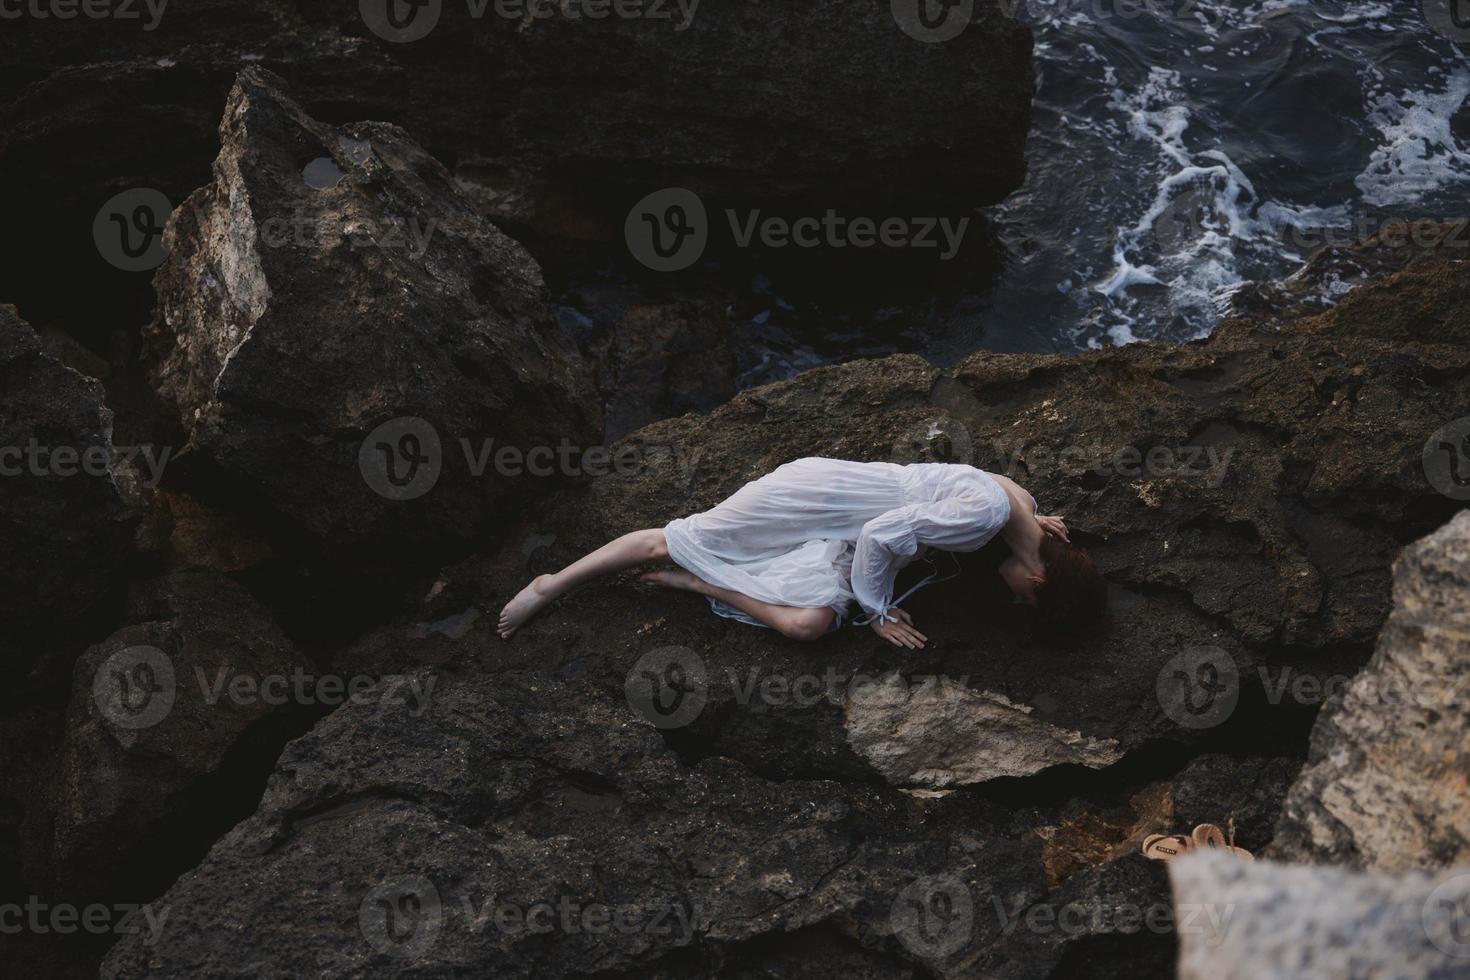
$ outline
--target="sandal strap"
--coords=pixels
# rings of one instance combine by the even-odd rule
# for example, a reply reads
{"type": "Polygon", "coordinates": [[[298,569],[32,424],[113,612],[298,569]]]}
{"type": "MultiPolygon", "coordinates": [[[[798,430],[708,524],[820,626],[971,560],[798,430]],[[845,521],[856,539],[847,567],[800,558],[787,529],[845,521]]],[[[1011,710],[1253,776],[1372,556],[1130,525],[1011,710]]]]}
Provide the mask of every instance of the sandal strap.
{"type": "Polygon", "coordinates": [[[1217,825],[1209,823],[1204,823],[1197,826],[1191,834],[1191,838],[1196,847],[1223,848],[1228,846],[1223,833],[1217,825]]]}
{"type": "Polygon", "coordinates": [[[1176,835],[1154,834],[1143,840],[1142,853],[1150,859],[1168,861],[1192,849],[1193,845],[1189,838],[1183,835],[1176,835]]]}

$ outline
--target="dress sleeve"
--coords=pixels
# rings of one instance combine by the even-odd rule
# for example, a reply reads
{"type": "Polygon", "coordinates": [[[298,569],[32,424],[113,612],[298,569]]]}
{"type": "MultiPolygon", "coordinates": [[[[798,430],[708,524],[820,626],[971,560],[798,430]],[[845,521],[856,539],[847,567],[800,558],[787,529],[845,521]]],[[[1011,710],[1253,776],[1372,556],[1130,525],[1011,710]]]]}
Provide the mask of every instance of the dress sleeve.
{"type": "Polygon", "coordinates": [[[966,552],[978,550],[999,532],[1009,518],[1009,501],[997,486],[994,492],[969,492],[931,502],[896,508],[870,520],[863,527],[856,544],[852,573],[852,588],[859,604],[868,616],[884,619],[892,602],[894,583],[898,571],[925,545],[948,551],[966,552]]]}

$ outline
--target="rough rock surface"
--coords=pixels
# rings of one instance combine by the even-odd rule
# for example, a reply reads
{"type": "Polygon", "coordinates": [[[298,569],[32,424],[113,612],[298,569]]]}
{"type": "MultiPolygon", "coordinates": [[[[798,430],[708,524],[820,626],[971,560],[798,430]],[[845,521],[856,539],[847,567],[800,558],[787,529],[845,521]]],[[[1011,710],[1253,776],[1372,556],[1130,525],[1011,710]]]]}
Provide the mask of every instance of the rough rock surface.
{"type": "Polygon", "coordinates": [[[104,976],[329,971],[395,975],[713,975],[745,969],[866,976],[1070,976],[1096,962],[1104,975],[1163,974],[1175,954],[1165,872],[1136,853],[1143,834],[1239,816],[1242,846],[1264,847],[1292,761],[1208,756],[1178,771],[1170,753],[1208,743],[1234,750],[1270,740],[1272,718],[1300,713],[1268,701],[1256,666],[1354,670],[1389,611],[1388,565],[1400,546],[1438,525],[1456,506],[1427,480],[1420,457],[1427,435],[1470,410],[1470,323],[1456,301],[1465,263],[1446,254],[1363,289],[1331,312],[1288,327],[1241,321],[1187,347],[1144,345],[1068,358],[978,354],[945,372],[909,356],[826,368],[743,394],[708,416],[662,421],[628,437],[638,464],[560,492],[524,519],[501,550],[462,561],[334,658],[335,670],[388,673],[424,664],[437,685],[425,716],[385,701],[344,706],[286,749],[259,809],[159,900],[172,909],[171,928],[152,946],[132,937],[113,949],[104,976]],[[695,597],[612,580],[565,598],[506,644],[490,631],[498,605],[529,576],[619,534],[704,507],[783,460],[815,452],[868,460],[959,459],[1013,472],[1092,549],[1114,586],[1115,630],[1065,650],[1040,643],[988,574],[993,554],[966,558],[964,577],[919,594],[910,609],[932,641],[925,651],[897,653],[858,629],[805,645],[713,617],[695,597]],[[863,679],[882,679],[912,700],[940,678],[957,706],[1009,704],[987,736],[1010,755],[976,752],[974,728],[882,725],[884,756],[863,752],[848,728],[863,679]],[[581,907],[684,909],[694,931],[555,929],[534,937],[493,917],[564,899],[581,907]],[[1204,645],[1236,664],[1233,708],[1203,727],[1170,692],[1179,654],[1204,645]],[[1116,452],[1168,448],[1138,473],[1116,452]],[[1057,749],[1057,731],[1089,748],[1084,758],[1057,749]],[[232,924],[246,922],[255,940],[243,956],[232,924]],[[1011,758],[1039,743],[1047,747],[1019,766],[1011,758]]]}
{"type": "Polygon", "coordinates": [[[1045,510],[1066,516],[1076,540],[1089,547],[1112,584],[1115,627],[1108,635],[1062,648],[1035,639],[1025,610],[1009,605],[989,570],[997,555],[962,557],[963,576],[915,595],[909,608],[932,643],[922,653],[897,655],[864,630],[848,628],[809,647],[712,617],[688,594],[661,594],[625,580],[595,584],[554,605],[506,646],[470,637],[458,651],[483,650],[484,662],[577,663],[617,686],[649,648],[680,645],[702,657],[710,678],[703,709],[670,736],[771,773],[871,773],[849,744],[842,709],[844,684],[856,675],[944,676],[1034,710],[1017,718],[1117,744],[1125,754],[1159,738],[1190,739],[1234,722],[1247,732],[1283,670],[1338,675],[1358,668],[1389,612],[1389,565],[1401,547],[1443,523],[1458,506],[1427,480],[1421,454],[1429,435],[1470,412],[1470,315],[1460,302],[1465,261],[1449,252],[1356,291],[1334,310],[1287,327],[1233,320],[1207,341],[1180,346],[1138,345],[1074,357],[977,353],[947,372],[906,355],[834,366],[741,394],[712,414],[662,421],[633,434],[622,445],[638,462],[554,497],[521,523],[500,554],[448,570],[460,601],[493,619],[498,606],[534,573],[551,570],[620,534],[711,506],[749,480],[803,454],[865,459],[964,461],[1012,475],[1035,494],[1045,510]],[[1167,682],[1187,671],[1179,658],[1198,650],[1234,670],[1215,717],[1195,718],[1167,682]],[[831,671],[832,698],[750,697],[749,678],[794,678],[831,671]]]}
{"type": "MultiPolygon", "coordinates": [[[[607,303],[582,291],[573,298],[593,310],[592,329],[599,331],[589,344],[596,358],[599,388],[604,392],[606,440],[618,439],[654,421],[692,411],[709,411],[729,400],[737,391],[736,360],[730,326],[722,309],[710,300],[684,299],[661,302],[607,303]],[[607,314],[608,323],[602,323],[600,314],[607,314]]],[[[561,306],[559,313],[571,310],[561,306]]]]}
{"type": "Polygon", "coordinates": [[[764,782],[728,759],[682,764],[628,707],[579,682],[512,673],[463,675],[439,673],[427,713],[413,718],[385,684],[382,699],[346,706],[289,747],[256,815],[234,829],[160,901],[173,912],[158,942],[124,939],[103,964],[103,977],[251,976],[262,972],[437,976],[710,975],[760,953],[760,939],[778,940],[797,964],[827,945],[838,955],[816,975],[911,976],[904,942],[944,958],[1001,938],[1001,923],[983,903],[992,895],[1024,907],[1040,893],[1036,847],[977,832],[996,817],[995,808],[933,816],[923,835],[915,835],[895,799],[830,781],[764,782]],[[967,895],[975,911],[960,924],[941,917],[929,933],[905,916],[904,894],[919,899],[945,887],[967,895]],[[242,927],[253,937],[245,948],[236,941],[242,927]]]}
{"type": "Polygon", "coordinates": [[[1466,931],[1470,921],[1470,870],[1439,872],[1356,872],[1335,868],[1293,867],[1267,862],[1244,862],[1218,852],[1183,856],[1168,866],[1179,917],[1179,980],[1255,980],[1262,977],[1345,977],[1455,978],[1470,975],[1470,944],[1466,931]]]}
{"type": "Polygon", "coordinates": [[[86,226],[105,199],[129,187],[156,187],[177,203],[207,177],[219,107],[239,70],[253,63],[284,74],[312,113],[339,122],[368,118],[397,123],[450,165],[472,165],[497,176],[506,197],[545,185],[588,206],[622,209],[661,186],[683,186],[751,206],[794,198],[909,214],[938,200],[963,209],[997,201],[1021,183],[1033,80],[1030,32],[990,0],[975,3],[974,24],[943,45],[918,42],[899,29],[887,4],[820,0],[804,3],[721,2],[700,5],[688,30],[676,30],[677,20],[500,17],[482,4],[402,5],[424,21],[442,7],[440,23],[418,42],[394,43],[375,35],[359,12],[375,3],[193,0],[169,6],[155,25],[143,4],[130,6],[134,19],[10,19],[0,42],[0,75],[7,97],[0,109],[0,192],[6,213],[40,237],[13,265],[12,299],[26,310],[33,301],[75,316],[108,309],[84,293],[56,297],[54,268],[86,265],[109,299],[127,294],[146,315],[146,282],[111,273],[85,239],[50,227],[86,226]]]}
{"type": "Polygon", "coordinates": [[[75,70],[100,64],[155,67],[154,98],[172,94],[173,85],[206,81],[218,100],[243,58],[274,66],[290,61],[314,104],[364,104],[382,109],[373,116],[413,127],[425,142],[460,147],[462,155],[533,173],[658,187],[674,183],[758,200],[843,191],[871,197],[992,202],[1018,185],[1032,89],[1030,32],[995,2],[976,2],[970,24],[947,44],[929,44],[904,34],[888,3],[854,6],[835,0],[794,5],[745,2],[697,5],[686,25],[677,4],[656,5],[665,17],[503,17],[494,5],[434,4],[413,12],[414,26],[434,27],[420,40],[397,44],[376,35],[359,5],[205,0],[165,14],[153,28],[79,19],[62,31],[42,21],[16,20],[0,51],[14,76],[76,97],[92,78],[75,70]],[[222,86],[217,71],[232,64],[222,86]]]}
{"type": "Polygon", "coordinates": [[[1395,567],[1394,608],[1368,666],[1347,685],[1342,702],[1323,711],[1313,733],[1309,763],[1288,794],[1273,853],[1281,859],[1333,863],[1393,871],[1470,864],[1470,612],[1470,515],[1468,511],[1434,534],[1404,550],[1395,567]]]}
{"type": "Polygon", "coordinates": [[[264,751],[266,769],[282,745],[315,717],[307,700],[316,692],[293,678],[314,676],[310,663],[281,632],[268,613],[241,586],[213,571],[180,572],[136,586],[127,607],[127,625],[77,659],[64,739],[47,777],[45,815],[35,814],[27,833],[28,857],[44,878],[93,897],[118,882],[127,882],[129,900],[152,896],[204,852],[210,842],[253,804],[250,767],[262,781],[265,773],[250,757],[264,751]],[[228,758],[236,765],[222,774],[228,758]]]}
{"type": "Polygon", "coordinates": [[[1151,831],[1175,833],[1208,822],[1226,828],[1233,823],[1237,845],[1256,853],[1272,841],[1287,790],[1300,770],[1300,760],[1279,757],[1235,758],[1219,754],[1208,754],[1195,758],[1174,780],[1170,795],[1172,818],[1166,823],[1152,827],[1151,831]]]}
{"type": "Polygon", "coordinates": [[[36,334],[11,306],[0,305],[0,476],[0,621],[7,625],[0,649],[8,653],[3,659],[15,668],[25,635],[44,627],[54,635],[66,633],[116,589],[116,578],[126,562],[141,501],[137,475],[112,444],[112,414],[104,404],[102,387],[44,352],[36,334]]]}
{"type": "Polygon", "coordinates": [[[1027,776],[1053,766],[1070,764],[1101,768],[1118,761],[1122,754],[1116,741],[1093,739],[1032,719],[1032,707],[1013,704],[1002,696],[972,689],[940,676],[912,686],[896,671],[850,693],[844,705],[847,736],[857,753],[893,785],[937,789],[1007,777],[1027,776]]]}
{"type": "Polygon", "coordinates": [[[516,490],[490,466],[477,477],[472,462],[485,445],[521,447],[590,442],[601,428],[588,374],[546,308],[538,266],[529,255],[473,212],[442,167],[395,126],[371,123],[332,128],[308,118],[267,71],[243,71],[226,105],[214,183],[185,200],[168,225],[169,257],[155,281],[160,307],[147,336],[159,389],[176,407],[192,443],[233,480],[312,533],[336,543],[465,540],[481,535],[513,507],[516,490]]]}

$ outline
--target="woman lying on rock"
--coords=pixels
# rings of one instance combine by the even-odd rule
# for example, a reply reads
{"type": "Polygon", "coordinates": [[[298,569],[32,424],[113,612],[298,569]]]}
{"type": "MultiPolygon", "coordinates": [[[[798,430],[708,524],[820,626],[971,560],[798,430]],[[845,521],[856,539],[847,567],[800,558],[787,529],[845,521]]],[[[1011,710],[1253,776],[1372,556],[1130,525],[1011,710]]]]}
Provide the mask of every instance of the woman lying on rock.
{"type": "Polygon", "coordinates": [[[1018,599],[1037,608],[1047,626],[1066,632],[1081,632],[1104,619],[1107,587],[1085,550],[1071,544],[1062,518],[1038,515],[1035,498],[1011,480],[967,465],[931,463],[904,465],[805,457],[781,466],[744,487],[709,511],[672,521],[665,528],[636,531],[616,539],[556,573],[537,577],[502,609],[497,632],[506,639],[555,598],[595,578],[646,563],[672,560],[680,569],[645,573],[643,582],[704,594],[717,614],[773,629],[796,640],[813,640],[839,627],[854,600],[867,615],[863,622],[896,646],[919,649],[927,639],[893,597],[896,574],[926,547],[955,552],[975,552],[998,534],[1011,548],[998,573],[1018,599]]]}

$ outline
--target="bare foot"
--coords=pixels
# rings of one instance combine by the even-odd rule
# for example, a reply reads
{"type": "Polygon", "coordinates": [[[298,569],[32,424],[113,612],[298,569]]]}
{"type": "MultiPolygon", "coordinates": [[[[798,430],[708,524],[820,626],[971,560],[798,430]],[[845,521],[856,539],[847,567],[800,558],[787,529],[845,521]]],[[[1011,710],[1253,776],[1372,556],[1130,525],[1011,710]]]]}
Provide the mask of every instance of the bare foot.
{"type": "Polygon", "coordinates": [[[537,614],[553,597],[542,592],[551,575],[539,575],[503,607],[498,621],[497,632],[502,639],[507,639],[517,630],[537,614]]]}
{"type": "Polygon", "coordinates": [[[640,575],[640,580],[646,583],[663,587],[695,592],[702,592],[707,583],[692,573],[682,569],[668,569],[648,572],[640,575]]]}

